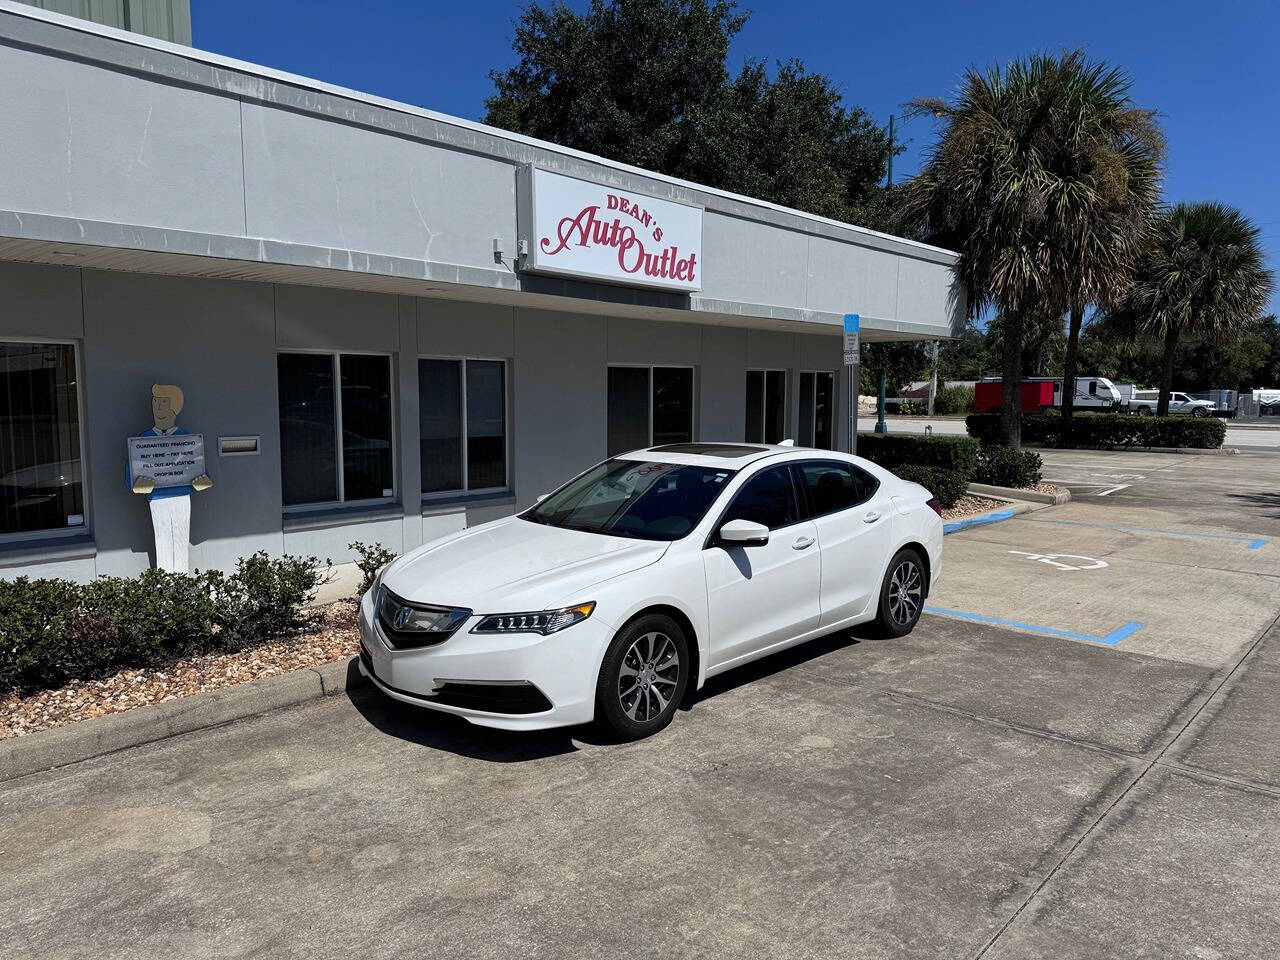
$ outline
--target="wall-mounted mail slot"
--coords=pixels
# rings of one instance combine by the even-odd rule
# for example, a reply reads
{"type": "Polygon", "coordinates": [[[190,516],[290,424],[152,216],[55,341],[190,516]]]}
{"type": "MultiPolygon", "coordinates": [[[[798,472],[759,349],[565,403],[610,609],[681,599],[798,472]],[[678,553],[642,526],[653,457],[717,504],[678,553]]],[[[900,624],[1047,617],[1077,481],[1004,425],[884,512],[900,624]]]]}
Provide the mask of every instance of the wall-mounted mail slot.
{"type": "Polygon", "coordinates": [[[260,454],[260,438],[256,436],[218,436],[218,456],[235,456],[256,455],[260,454]]]}

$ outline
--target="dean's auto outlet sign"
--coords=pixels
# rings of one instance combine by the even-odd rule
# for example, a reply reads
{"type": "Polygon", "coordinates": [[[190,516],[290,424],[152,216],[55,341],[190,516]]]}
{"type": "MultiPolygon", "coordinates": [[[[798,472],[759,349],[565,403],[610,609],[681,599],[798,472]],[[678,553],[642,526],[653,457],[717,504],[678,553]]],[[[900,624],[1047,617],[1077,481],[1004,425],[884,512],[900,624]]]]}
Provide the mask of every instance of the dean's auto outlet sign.
{"type": "Polygon", "coordinates": [[[691,292],[701,290],[703,209],[533,168],[527,170],[529,224],[527,257],[523,268],[533,271],[619,283],[691,292]]]}

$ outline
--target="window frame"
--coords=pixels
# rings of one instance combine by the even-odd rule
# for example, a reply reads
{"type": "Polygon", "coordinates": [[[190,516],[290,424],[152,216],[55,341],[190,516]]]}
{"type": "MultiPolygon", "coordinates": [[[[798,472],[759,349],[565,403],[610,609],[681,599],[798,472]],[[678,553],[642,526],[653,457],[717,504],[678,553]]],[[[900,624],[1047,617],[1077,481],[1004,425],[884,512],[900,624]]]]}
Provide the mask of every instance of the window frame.
{"type": "Polygon", "coordinates": [[[794,483],[805,507],[806,518],[815,521],[838,515],[865,505],[871,501],[878,493],[882,484],[880,478],[855,464],[835,458],[817,457],[809,457],[791,461],[794,483]],[[830,465],[863,475],[871,482],[869,492],[863,499],[841,508],[824,513],[818,513],[802,468],[807,464],[830,465]]]}
{"type": "MultiPolygon", "coordinates": [[[[333,372],[335,463],[338,499],[300,504],[282,505],[283,514],[307,513],[322,510],[357,509],[398,503],[400,475],[398,406],[399,408],[398,379],[394,353],[387,351],[344,349],[300,348],[277,348],[276,355],[299,354],[330,356],[333,372]],[[389,379],[392,495],[387,497],[345,500],[341,366],[342,354],[357,356],[385,357],[388,361],[389,379]]],[[[279,428],[279,369],[277,360],[277,428],[279,428]]],[[[282,462],[282,498],[283,502],[283,466],[282,462]]]]}
{"type": "MultiPolygon", "coordinates": [[[[768,418],[767,402],[769,397],[768,378],[769,373],[781,373],[783,378],[783,438],[772,443],[779,443],[787,438],[788,429],[791,424],[791,370],[787,368],[776,368],[747,366],[744,372],[744,378],[749,378],[750,373],[761,373],[760,402],[760,441],[746,441],[744,429],[744,442],[772,445],[766,438],[768,418]]],[[[744,428],[745,426],[745,410],[744,412],[744,428]]]]}
{"type": "MultiPolygon", "coordinates": [[[[813,391],[810,398],[814,421],[810,428],[816,445],[816,413],[817,379],[819,375],[826,375],[831,377],[830,406],[830,415],[831,425],[830,430],[832,446],[823,448],[814,446],[813,449],[836,450],[838,420],[840,406],[838,396],[840,378],[837,371],[832,369],[805,368],[797,371],[797,391],[799,391],[805,374],[813,374],[813,391]]],[[[803,432],[805,424],[799,423],[799,411],[802,406],[802,399],[797,395],[797,418],[798,432],[803,432]]]]}
{"type": "MultiPolygon", "coordinates": [[[[460,461],[462,486],[448,490],[420,492],[421,500],[424,505],[446,500],[500,495],[512,493],[512,402],[511,361],[508,357],[467,354],[417,354],[414,371],[420,378],[420,368],[416,365],[421,360],[454,361],[460,363],[459,390],[460,461]],[[469,361],[502,363],[503,403],[503,435],[504,465],[502,485],[471,490],[469,486],[467,419],[467,365],[469,361]]],[[[421,459],[421,432],[418,428],[419,454],[421,459]]],[[[421,461],[418,474],[421,479],[421,461]]]]}
{"type": "Polygon", "coordinates": [[[653,370],[658,369],[686,369],[691,371],[690,439],[686,442],[698,442],[699,382],[697,365],[692,364],[611,362],[606,365],[605,448],[607,459],[613,459],[622,455],[623,451],[613,455],[608,454],[609,427],[608,422],[608,370],[614,368],[646,369],[648,384],[647,396],[648,412],[648,440],[646,448],[654,446],[654,379],[653,370]]]}
{"type": "Polygon", "coordinates": [[[784,525],[769,529],[771,537],[773,532],[787,529],[812,520],[807,494],[798,483],[792,460],[779,461],[762,461],[754,471],[749,469],[756,464],[748,464],[739,470],[740,482],[732,491],[726,491],[723,495],[728,498],[709,530],[703,544],[703,550],[723,545],[718,536],[719,531],[740,495],[748,484],[757,476],[769,470],[780,469],[786,471],[791,484],[793,502],[796,509],[796,520],[784,525]]]}
{"type": "Polygon", "coordinates": [[[33,336],[14,336],[0,335],[0,343],[68,346],[72,347],[76,378],[77,429],[80,459],[80,479],[82,503],[82,522],[76,525],[38,530],[0,533],[0,546],[41,541],[63,540],[93,535],[91,510],[90,481],[86,427],[83,354],[81,342],[77,339],[33,336]]]}

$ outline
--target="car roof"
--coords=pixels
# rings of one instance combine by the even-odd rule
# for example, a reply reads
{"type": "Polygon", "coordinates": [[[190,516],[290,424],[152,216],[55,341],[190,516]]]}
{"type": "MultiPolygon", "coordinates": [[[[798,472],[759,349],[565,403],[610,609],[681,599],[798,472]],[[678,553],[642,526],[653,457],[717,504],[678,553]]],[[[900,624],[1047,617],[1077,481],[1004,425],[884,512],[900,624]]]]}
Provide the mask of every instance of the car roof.
{"type": "Polygon", "coordinates": [[[660,445],[619,454],[616,458],[641,460],[653,462],[676,463],[739,470],[759,460],[785,454],[814,455],[847,459],[849,455],[829,450],[794,446],[789,444],[760,444],[736,442],[692,442],[660,445]]]}

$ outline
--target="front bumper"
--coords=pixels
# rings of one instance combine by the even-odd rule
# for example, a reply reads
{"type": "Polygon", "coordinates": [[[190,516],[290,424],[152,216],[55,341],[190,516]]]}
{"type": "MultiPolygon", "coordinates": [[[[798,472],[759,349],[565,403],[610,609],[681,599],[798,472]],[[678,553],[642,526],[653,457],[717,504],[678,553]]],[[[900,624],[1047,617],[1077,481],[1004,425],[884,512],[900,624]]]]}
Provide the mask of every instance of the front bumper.
{"type": "Polygon", "coordinates": [[[500,635],[469,633],[481,617],[473,616],[443,643],[419,649],[396,650],[389,647],[373,614],[372,591],[361,599],[359,622],[362,649],[359,668],[383,693],[402,702],[458,715],[475,724],[510,730],[531,730],[585,723],[593,720],[596,681],[602,656],[614,631],[596,616],[545,638],[537,633],[500,635]]]}

